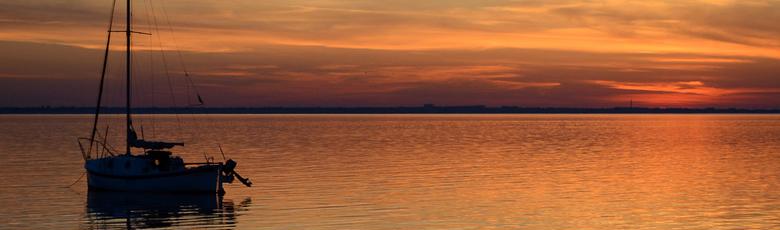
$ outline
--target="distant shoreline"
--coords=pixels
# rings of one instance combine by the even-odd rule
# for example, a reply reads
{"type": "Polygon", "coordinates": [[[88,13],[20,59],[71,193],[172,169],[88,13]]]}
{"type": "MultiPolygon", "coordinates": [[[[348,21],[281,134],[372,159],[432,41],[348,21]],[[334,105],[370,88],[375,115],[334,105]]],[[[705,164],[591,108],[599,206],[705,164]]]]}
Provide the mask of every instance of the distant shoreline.
{"type": "MultiPolygon", "coordinates": [[[[780,114],[780,109],[752,109],[730,108],[643,108],[637,107],[633,108],[627,107],[601,108],[555,108],[503,106],[499,107],[477,106],[440,106],[427,105],[415,107],[237,107],[229,108],[201,107],[179,108],[162,107],[150,108],[134,108],[132,113],[139,114],[780,114]]],[[[96,111],[94,107],[6,107],[0,109],[0,114],[92,114],[96,111]]],[[[110,114],[125,114],[124,108],[112,107],[101,108],[101,113],[110,114]]]]}

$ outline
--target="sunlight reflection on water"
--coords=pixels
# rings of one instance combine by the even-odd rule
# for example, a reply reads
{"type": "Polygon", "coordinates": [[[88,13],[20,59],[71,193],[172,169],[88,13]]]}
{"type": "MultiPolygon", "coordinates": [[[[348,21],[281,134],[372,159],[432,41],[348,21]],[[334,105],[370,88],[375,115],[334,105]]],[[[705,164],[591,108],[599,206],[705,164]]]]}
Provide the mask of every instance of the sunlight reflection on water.
{"type": "MultiPolygon", "coordinates": [[[[175,116],[141,116],[139,124],[146,125],[147,135],[188,142],[179,154],[192,161],[202,160],[204,151],[221,159],[215,146],[218,141],[229,156],[239,162],[238,170],[256,183],[252,189],[230,184],[223,200],[213,196],[173,197],[144,194],[108,194],[87,192],[84,181],[65,189],[84,171],[75,138],[89,132],[89,116],[73,115],[37,116],[0,116],[0,148],[3,152],[0,204],[8,208],[0,210],[0,226],[14,228],[79,228],[180,227],[278,229],[495,229],[518,228],[545,229],[684,229],[779,228],[780,221],[780,116],[772,115],[182,115],[183,125],[177,126],[175,116]]],[[[112,143],[121,143],[117,134],[112,143]]]]}

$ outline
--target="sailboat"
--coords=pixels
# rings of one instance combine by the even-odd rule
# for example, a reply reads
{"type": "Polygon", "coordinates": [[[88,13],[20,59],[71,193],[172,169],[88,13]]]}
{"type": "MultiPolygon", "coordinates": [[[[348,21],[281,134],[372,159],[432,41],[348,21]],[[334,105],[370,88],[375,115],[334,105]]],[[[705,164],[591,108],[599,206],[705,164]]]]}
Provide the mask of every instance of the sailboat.
{"type": "Polygon", "coordinates": [[[147,34],[132,30],[132,15],[131,0],[126,0],[126,25],[125,30],[119,31],[112,30],[114,13],[115,0],[111,15],[101,77],[98,91],[97,104],[90,138],[79,138],[79,145],[85,162],[84,166],[87,176],[87,182],[90,189],[118,191],[145,192],[158,192],[215,193],[224,194],[223,183],[232,183],[235,178],[250,188],[252,183],[248,178],[244,178],[235,171],[237,164],[233,159],[227,159],[223,162],[214,162],[207,159],[206,162],[194,163],[185,162],[181,157],[172,154],[171,149],[185,143],[146,140],[139,138],[133,125],[131,101],[131,68],[132,49],[131,44],[131,35],[136,33],[147,34]],[[118,153],[110,151],[105,140],[98,140],[96,136],[101,109],[102,98],[111,36],[112,32],[120,32],[126,35],[126,83],[125,87],[126,97],[125,113],[126,133],[126,148],[124,153],[118,153]],[[87,149],[85,142],[89,142],[87,149]]]}

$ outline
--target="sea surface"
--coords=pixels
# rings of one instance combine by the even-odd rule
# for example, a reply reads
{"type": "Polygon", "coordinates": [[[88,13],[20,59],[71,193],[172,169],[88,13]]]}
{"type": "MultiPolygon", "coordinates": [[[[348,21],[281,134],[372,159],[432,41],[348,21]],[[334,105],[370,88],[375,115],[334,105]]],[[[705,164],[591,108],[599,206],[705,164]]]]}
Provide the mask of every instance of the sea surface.
{"type": "MultiPolygon", "coordinates": [[[[86,229],[159,227],[163,228],[320,229],[780,229],[780,115],[183,115],[145,115],[136,117],[136,129],[143,130],[145,139],[185,141],[185,147],[174,149],[188,161],[223,160],[217,145],[221,145],[227,157],[238,161],[237,171],[255,183],[250,189],[239,184],[228,185],[225,197],[191,194],[182,195],[96,192],[88,191],[85,179],[77,180],[84,171],[77,138],[90,135],[91,115],[0,115],[0,229],[86,229]]],[[[108,143],[123,150],[121,116],[112,115],[101,121],[101,134],[108,128],[108,143]]]]}

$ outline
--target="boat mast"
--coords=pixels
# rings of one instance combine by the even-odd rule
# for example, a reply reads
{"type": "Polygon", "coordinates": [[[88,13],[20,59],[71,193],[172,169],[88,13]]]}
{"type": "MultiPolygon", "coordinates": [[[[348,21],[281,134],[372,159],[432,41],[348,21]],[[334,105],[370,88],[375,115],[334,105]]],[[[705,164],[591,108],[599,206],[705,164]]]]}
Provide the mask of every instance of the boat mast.
{"type": "MultiPolygon", "coordinates": [[[[107,39],[102,68],[101,76],[100,80],[98,93],[97,104],[95,110],[95,114],[93,122],[93,127],[91,132],[90,141],[90,145],[87,153],[84,157],[85,160],[91,158],[91,151],[95,143],[95,138],[101,109],[105,78],[107,68],[109,51],[110,51],[111,37],[113,26],[115,9],[116,5],[116,0],[114,0],[112,3],[110,18],[107,35],[107,39]]],[[[107,135],[107,133],[103,135],[107,135]]]]}
{"type": "Polygon", "coordinates": [[[127,133],[126,138],[126,154],[129,155],[131,154],[131,134],[132,130],[131,113],[131,30],[131,0],[126,0],[126,53],[126,129],[127,133]]]}

